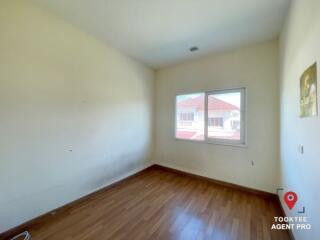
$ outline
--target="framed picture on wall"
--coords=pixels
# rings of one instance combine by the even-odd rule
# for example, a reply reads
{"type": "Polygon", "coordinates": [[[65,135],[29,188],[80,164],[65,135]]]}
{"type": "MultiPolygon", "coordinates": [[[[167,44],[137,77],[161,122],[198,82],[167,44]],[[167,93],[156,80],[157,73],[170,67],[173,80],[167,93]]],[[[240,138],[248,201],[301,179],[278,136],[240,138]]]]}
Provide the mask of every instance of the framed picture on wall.
{"type": "Polygon", "coordinates": [[[314,64],[305,70],[300,79],[300,117],[311,117],[316,116],[318,115],[317,90],[317,63],[314,63],[314,64]]]}

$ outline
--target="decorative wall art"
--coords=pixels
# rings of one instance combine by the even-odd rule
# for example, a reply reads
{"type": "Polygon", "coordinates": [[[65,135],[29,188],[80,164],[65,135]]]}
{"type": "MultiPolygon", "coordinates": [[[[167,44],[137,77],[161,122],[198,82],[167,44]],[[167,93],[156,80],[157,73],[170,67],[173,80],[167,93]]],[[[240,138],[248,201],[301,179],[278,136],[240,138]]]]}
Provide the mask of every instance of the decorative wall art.
{"type": "Polygon", "coordinates": [[[300,79],[300,117],[311,117],[316,116],[318,115],[317,96],[317,63],[315,63],[307,69],[305,70],[300,79]]]}

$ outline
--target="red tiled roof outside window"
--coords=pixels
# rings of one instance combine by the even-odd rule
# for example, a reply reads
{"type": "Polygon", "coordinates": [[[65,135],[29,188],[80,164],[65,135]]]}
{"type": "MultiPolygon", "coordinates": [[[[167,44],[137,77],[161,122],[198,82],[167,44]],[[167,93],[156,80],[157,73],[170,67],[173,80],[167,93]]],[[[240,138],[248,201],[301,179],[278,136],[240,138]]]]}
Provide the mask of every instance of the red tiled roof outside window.
{"type": "MultiPolygon", "coordinates": [[[[226,102],[218,99],[212,96],[209,96],[208,103],[208,109],[211,110],[225,110],[230,111],[234,110],[238,110],[240,109],[236,106],[226,102]]],[[[186,99],[179,102],[178,101],[177,107],[182,108],[195,108],[199,110],[203,110],[204,106],[204,96],[198,96],[198,97],[186,99]]]]}

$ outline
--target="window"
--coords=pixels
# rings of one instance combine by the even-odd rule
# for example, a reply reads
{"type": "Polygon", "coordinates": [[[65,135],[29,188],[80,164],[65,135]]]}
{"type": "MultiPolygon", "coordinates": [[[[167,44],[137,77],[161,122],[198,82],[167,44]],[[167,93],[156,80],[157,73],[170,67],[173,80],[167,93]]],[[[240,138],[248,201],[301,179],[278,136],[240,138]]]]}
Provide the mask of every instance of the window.
{"type": "Polygon", "coordinates": [[[223,118],[219,117],[208,117],[208,127],[223,127],[223,118]]]}
{"type": "Polygon", "coordinates": [[[194,121],[194,112],[190,112],[184,113],[186,112],[181,112],[180,115],[180,121],[194,121]]]}
{"type": "Polygon", "coordinates": [[[178,139],[195,140],[223,144],[245,145],[245,88],[238,88],[240,89],[221,90],[209,92],[184,95],[178,95],[176,98],[176,138],[178,139]]]}
{"type": "Polygon", "coordinates": [[[204,140],[204,121],[205,117],[204,112],[205,104],[204,106],[205,94],[203,93],[196,94],[180,95],[176,97],[176,138],[180,139],[195,140],[204,140]]]}

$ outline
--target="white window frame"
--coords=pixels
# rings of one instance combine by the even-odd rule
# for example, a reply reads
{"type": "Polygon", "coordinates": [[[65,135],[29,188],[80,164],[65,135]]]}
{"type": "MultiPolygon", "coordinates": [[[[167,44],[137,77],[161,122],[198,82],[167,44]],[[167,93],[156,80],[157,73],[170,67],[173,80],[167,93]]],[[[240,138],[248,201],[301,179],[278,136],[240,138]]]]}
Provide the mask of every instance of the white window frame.
{"type": "Polygon", "coordinates": [[[247,103],[247,91],[246,87],[240,87],[238,88],[234,88],[218,90],[187,93],[176,94],[175,99],[175,122],[174,135],[176,140],[189,141],[194,142],[207,143],[221,145],[225,145],[241,147],[247,147],[247,122],[246,124],[247,116],[247,111],[246,107],[247,103]],[[234,93],[239,91],[241,96],[240,115],[240,140],[224,139],[212,138],[208,137],[208,97],[209,95],[229,93],[234,93]],[[204,94],[205,96],[204,105],[205,103],[204,110],[205,108],[204,117],[204,140],[181,139],[176,137],[177,129],[177,96],[186,95],[190,94],[204,94]]]}

